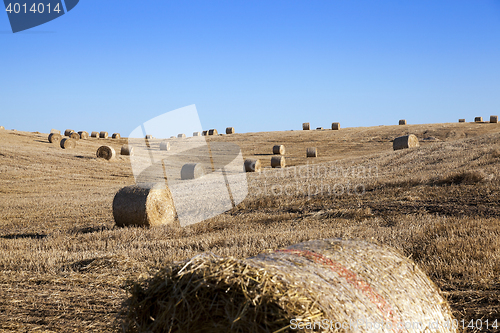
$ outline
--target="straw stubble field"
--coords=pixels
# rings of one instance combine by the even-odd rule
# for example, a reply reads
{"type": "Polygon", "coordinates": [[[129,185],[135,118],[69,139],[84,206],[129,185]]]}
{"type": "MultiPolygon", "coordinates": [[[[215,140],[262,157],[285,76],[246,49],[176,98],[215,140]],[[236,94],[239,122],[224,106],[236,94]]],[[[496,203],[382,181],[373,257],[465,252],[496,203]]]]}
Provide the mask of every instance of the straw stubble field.
{"type": "Polygon", "coordinates": [[[109,145],[119,152],[126,139],[99,139],[79,140],[76,149],[64,150],[47,140],[48,134],[4,130],[0,132],[0,331],[39,332],[97,332],[122,330],[123,322],[122,304],[127,298],[127,281],[149,278],[168,263],[189,258],[206,251],[221,255],[242,258],[308,240],[338,237],[364,240],[394,247],[415,261],[441,289],[448,300],[457,319],[500,320],[500,174],[500,127],[496,124],[442,124],[348,128],[337,131],[296,131],[240,134],[207,137],[208,141],[231,142],[240,145],[244,158],[256,158],[262,161],[263,172],[248,174],[249,196],[233,210],[204,222],[183,228],[165,227],[151,229],[114,227],[111,202],[117,190],[134,182],[128,156],[119,156],[109,161],[95,158],[98,146],[109,145]],[[393,151],[391,140],[409,132],[419,137],[421,146],[417,149],[393,151]],[[287,169],[269,169],[273,145],[286,145],[287,169]],[[317,147],[318,155],[313,164],[305,156],[306,147],[317,147]]]}

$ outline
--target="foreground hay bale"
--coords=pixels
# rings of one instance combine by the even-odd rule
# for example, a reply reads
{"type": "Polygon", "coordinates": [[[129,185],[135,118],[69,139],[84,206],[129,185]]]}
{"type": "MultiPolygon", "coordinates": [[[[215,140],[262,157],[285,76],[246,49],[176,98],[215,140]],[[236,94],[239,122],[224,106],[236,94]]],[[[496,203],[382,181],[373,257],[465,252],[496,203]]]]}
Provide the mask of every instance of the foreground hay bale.
{"type": "Polygon", "coordinates": [[[182,166],[181,171],[181,179],[183,180],[196,179],[202,177],[205,173],[203,168],[201,164],[197,163],[187,163],[182,166]]]}
{"type": "Polygon", "coordinates": [[[395,139],[394,140],[393,145],[393,149],[395,150],[404,149],[408,148],[419,147],[419,143],[418,139],[415,135],[411,134],[410,135],[402,136],[395,139]]]}
{"type": "Polygon", "coordinates": [[[63,138],[60,142],[60,147],[64,149],[74,149],[76,146],[76,142],[74,139],[68,138],[63,138]]]}
{"type": "Polygon", "coordinates": [[[48,137],[48,141],[51,143],[58,143],[62,140],[62,136],[60,134],[56,133],[50,133],[48,137]]]}
{"type": "Polygon", "coordinates": [[[121,148],[120,154],[123,155],[133,155],[133,147],[125,144],[121,148]]]}
{"type": "MultiPolygon", "coordinates": [[[[56,129],[51,129],[50,133],[53,133],[60,134],[60,131],[56,129]]],[[[1,129],[3,129],[2,127],[1,129]]]]}
{"type": "Polygon", "coordinates": [[[99,138],[100,133],[95,131],[92,131],[91,133],[91,137],[94,138],[99,138]]]}
{"type": "Polygon", "coordinates": [[[465,123],[465,119],[459,119],[459,122],[461,122],[465,123]]]}
{"type": "Polygon", "coordinates": [[[273,146],[273,154],[278,155],[284,155],[285,153],[285,146],[283,145],[277,145],[273,146]]]}
{"type": "Polygon", "coordinates": [[[309,148],[307,148],[306,153],[306,157],[317,157],[317,148],[313,147],[309,148]]]}
{"type": "Polygon", "coordinates": [[[76,141],[80,139],[80,135],[76,132],[72,132],[69,136],[71,139],[76,140],[76,141]]]}
{"type": "Polygon", "coordinates": [[[199,255],[187,261],[172,264],[144,283],[137,283],[132,286],[127,319],[133,330],[144,332],[293,332],[299,324],[328,323],[318,331],[365,332],[457,332],[452,328],[445,328],[445,322],[451,323],[453,317],[449,306],[434,283],[413,262],[391,248],[360,241],[332,239],[305,242],[245,259],[215,256],[209,253],[199,255]],[[359,326],[341,330],[335,323],[355,323],[359,326]],[[411,329],[405,329],[404,323],[419,323],[411,329]],[[384,325],[376,330],[370,323],[384,325]]]}
{"type": "Polygon", "coordinates": [[[88,132],[84,131],[79,131],[78,133],[80,137],[80,139],[88,139],[89,137],[89,136],[88,132]]]}
{"type": "Polygon", "coordinates": [[[341,123],[335,122],[333,123],[332,124],[332,130],[339,130],[340,128],[340,124],[341,123]]]}
{"type": "Polygon", "coordinates": [[[113,139],[120,139],[121,137],[122,136],[118,133],[113,133],[112,136],[113,139]]]}
{"type": "Polygon", "coordinates": [[[108,132],[102,131],[99,133],[99,138],[108,138],[108,132]]]}
{"type": "Polygon", "coordinates": [[[64,133],[64,136],[68,136],[69,137],[74,131],[70,129],[66,129],[64,133]]]}
{"type": "Polygon", "coordinates": [[[310,123],[303,123],[302,126],[303,130],[310,130],[310,123]]]}
{"type": "Polygon", "coordinates": [[[483,118],[481,117],[475,117],[475,120],[473,121],[478,122],[483,122],[483,118]]]}
{"type": "Polygon", "coordinates": [[[271,167],[274,168],[284,168],[286,165],[285,157],[283,156],[273,156],[271,160],[271,167]]]}
{"type": "Polygon", "coordinates": [[[183,139],[181,138],[186,138],[186,135],[184,134],[178,134],[178,136],[176,137],[183,139]]]}
{"type": "Polygon", "coordinates": [[[160,150],[167,151],[171,150],[170,149],[170,142],[166,140],[165,140],[160,143],[160,150]]]}
{"type": "Polygon", "coordinates": [[[176,214],[171,194],[169,190],[164,183],[159,184],[144,184],[140,186],[137,185],[125,187],[119,190],[115,195],[112,206],[113,208],[113,215],[116,225],[120,227],[129,226],[140,226],[151,227],[163,225],[171,225],[175,224],[175,218],[176,214]]]}
{"type": "Polygon", "coordinates": [[[108,146],[102,146],[97,149],[96,155],[98,158],[102,158],[108,160],[115,158],[116,154],[114,149],[112,147],[108,146]]]}
{"type": "Polygon", "coordinates": [[[399,119],[399,125],[407,125],[407,121],[405,119],[401,119],[400,121],[399,119]]]}
{"type": "Polygon", "coordinates": [[[490,123],[498,123],[498,116],[496,115],[491,115],[490,118],[490,123]]]}
{"type": "Polygon", "coordinates": [[[226,134],[234,134],[235,132],[235,131],[234,127],[227,127],[226,130],[226,134]]]}
{"type": "Polygon", "coordinates": [[[260,172],[261,170],[261,164],[260,160],[256,159],[246,159],[244,162],[244,166],[245,172],[260,172]]]}
{"type": "Polygon", "coordinates": [[[216,129],[211,129],[208,131],[208,135],[218,135],[218,133],[216,129]]]}

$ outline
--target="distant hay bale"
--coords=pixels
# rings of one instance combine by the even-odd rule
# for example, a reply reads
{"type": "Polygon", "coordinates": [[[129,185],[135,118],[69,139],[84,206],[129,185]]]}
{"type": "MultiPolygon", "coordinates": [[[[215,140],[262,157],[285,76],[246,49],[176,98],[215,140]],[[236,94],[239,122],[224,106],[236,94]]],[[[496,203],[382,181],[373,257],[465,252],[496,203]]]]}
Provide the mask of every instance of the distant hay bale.
{"type": "Polygon", "coordinates": [[[459,119],[459,122],[465,122],[465,119],[459,119]]]}
{"type": "Polygon", "coordinates": [[[178,134],[178,136],[176,137],[181,138],[186,138],[186,135],[184,134],[178,134]]]}
{"type": "Polygon", "coordinates": [[[273,154],[278,155],[284,155],[285,153],[285,146],[283,145],[277,145],[273,146],[273,154]]]}
{"type": "Polygon", "coordinates": [[[100,134],[99,132],[93,131],[91,133],[91,137],[94,138],[99,138],[100,134]]]}
{"type": "Polygon", "coordinates": [[[208,135],[218,135],[218,133],[216,129],[211,129],[208,131],[208,135]]]}
{"type": "Polygon", "coordinates": [[[121,135],[118,133],[113,133],[112,136],[113,139],[121,139],[121,135]]]}
{"type": "Polygon", "coordinates": [[[146,135],[145,138],[146,140],[153,139],[153,136],[151,135],[146,135]]]}
{"type": "Polygon", "coordinates": [[[496,115],[491,115],[490,118],[490,123],[498,123],[498,116],[496,115]]]}
{"type": "Polygon", "coordinates": [[[303,130],[310,130],[310,123],[304,123],[302,124],[303,130]]]}
{"type": "Polygon", "coordinates": [[[99,138],[108,138],[108,132],[102,131],[99,133],[99,138]]]}
{"type": "Polygon", "coordinates": [[[123,145],[122,146],[120,152],[121,155],[133,155],[133,151],[134,151],[133,147],[126,144],[125,144],[123,145]]]}
{"type": "Polygon", "coordinates": [[[227,127],[226,130],[226,134],[234,134],[235,132],[235,131],[234,127],[227,127]]]}
{"type": "Polygon", "coordinates": [[[0,130],[5,130],[5,127],[4,126],[0,126],[0,130]]]}
{"type": "Polygon", "coordinates": [[[478,122],[483,122],[483,118],[481,117],[475,117],[475,120],[473,121],[478,122]]]}
{"type": "Polygon", "coordinates": [[[183,180],[196,179],[201,177],[205,175],[202,165],[198,163],[187,163],[182,166],[181,171],[181,179],[183,180]]]}
{"type": "Polygon", "coordinates": [[[62,136],[60,134],[56,133],[50,133],[48,137],[48,141],[51,143],[58,143],[62,140],[62,136]]]}
{"type": "Polygon", "coordinates": [[[116,154],[114,149],[112,147],[108,146],[102,146],[97,149],[96,155],[98,158],[102,158],[108,160],[115,158],[116,154]]]}
{"type": "Polygon", "coordinates": [[[66,129],[64,133],[64,136],[68,136],[69,137],[74,131],[70,129],[66,129]]]}
{"type": "Polygon", "coordinates": [[[323,127],[317,127],[316,130],[323,130],[323,127]]]}
{"type": "Polygon", "coordinates": [[[309,157],[317,157],[317,148],[313,147],[309,148],[307,148],[306,152],[306,156],[309,157]]]}
{"type": "Polygon", "coordinates": [[[60,142],[60,147],[64,149],[72,149],[76,147],[76,142],[74,139],[68,138],[63,138],[60,142]]]}
{"type": "Polygon", "coordinates": [[[80,131],[78,132],[80,139],[88,139],[89,137],[89,136],[88,132],[84,131],[80,131]]]}
{"type": "Polygon", "coordinates": [[[393,149],[395,150],[404,149],[408,148],[419,147],[419,143],[418,139],[415,135],[411,134],[410,135],[402,136],[395,139],[394,140],[393,145],[393,149]]]}
{"type": "Polygon", "coordinates": [[[285,157],[283,156],[273,156],[271,159],[271,167],[274,168],[284,168],[286,165],[285,157]]]}
{"type": "Polygon", "coordinates": [[[333,123],[332,124],[332,130],[339,130],[340,128],[340,124],[339,122],[335,122],[333,123]]]}
{"type": "Polygon", "coordinates": [[[244,166],[245,172],[260,172],[261,170],[261,164],[260,160],[256,159],[246,159],[244,162],[244,166]]]}
{"type": "Polygon", "coordinates": [[[201,133],[199,132],[193,132],[193,137],[197,137],[201,136],[201,133]]]}
{"type": "Polygon", "coordinates": [[[80,135],[76,132],[72,132],[69,136],[71,139],[76,140],[80,140],[80,135]]]}
{"type": "Polygon", "coordinates": [[[206,130],[204,131],[202,131],[202,136],[207,136],[208,135],[208,131],[206,130]]]}
{"type": "Polygon", "coordinates": [[[291,332],[299,327],[310,333],[314,322],[314,332],[418,332],[454,333],[458,330],[451,326],[454,319],[449,305],[436,286],[418,266],[404,255],[389,247],[377,245],[362,241],[335,239],[309,241],[273,251],[269,250],[256,256],[244,259],[218,256],[210,253],[205,253],[184,261],[170,264],[148,280],[135,283],[132,288],[128,304],[127,322],[138,332],[291,332]],[[339,329],[338,323],[357,326],[349,326],[344,330],[339,329]],[[416,323],[409,330],[404,325],[416,323]],[[377,331],[374,324],[380,325],[377,331]]]}
{"type": "Polygon", "coordinates": [[[175,136],[171,136],[170,139],[176,139],[176,137],[175,136]]]}
{"type": "Polygon", "coordinates": [[[116,225],[120,227],[131,226],[136,226],[151,227],[163,225],[174,225],[176,213],[171,193],[164,183],[159,184],[144,184],[140,186],[136,185],[124,187],[118,191],[115,195],[112,206],[113,210],[113,215],[116,225]]]}
{"type": "Polygon", "coordinates": [[[160,150],[167,151],[171,150],[170,149],[170,142],[166,140],[165,140],[160,143],[160,150]]]}
{"type": "Polygon", "coordinates": [[[53,133],[60,134],[60,131],[55,129],[51,129],[50,133],[53,133]]]}
{"type": "Polygon", "coordinates": [[[399,119],[399,125],[407,125],[407,121],[405,119],[401,119],[400,121],[399,119]]]}

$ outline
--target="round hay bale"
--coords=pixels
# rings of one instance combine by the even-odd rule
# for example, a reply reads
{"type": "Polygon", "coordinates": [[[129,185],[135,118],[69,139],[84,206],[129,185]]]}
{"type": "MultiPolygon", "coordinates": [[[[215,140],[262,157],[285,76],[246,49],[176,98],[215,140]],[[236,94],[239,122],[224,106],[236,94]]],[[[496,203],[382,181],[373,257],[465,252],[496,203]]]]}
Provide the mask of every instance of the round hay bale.
{"type": "Polygon", "coordinates": [[[101,131],[99,135],[100,138],[108,138],[108,132],[102,131],[101,131]]]}
{"type": "Polygon", "coordinates": [[[490,118],[490,123],[498,123],[498,116],[496,115],[491,115],[490,118]]]}
{"type": "Polygon", "coordinates": [[[74,139],[68,138],[63,138],[60,142],[60,147],[64,149],[72,149],[76,147],[76,142],[74,139]]]}
{"type": "Polygon", "coordinates": [[[411,134],[410,135],[402,136],[395,139],[394,140],[393,145],[393,149],[395,150],[404,149],[408,148],[419,147],[419,143],[418,139],[415,135],[411,134]]]}
{"type": "Polygon", "coordinates": [[[206,131],[202,131],[202,136],[207,136],[208,135],[208,131],[204,130],[206,131]]]}
{"type": "Polygon", "coordinates": [[[151,135],[146,135],[145,138],[146,140],[153,139],[153,136],[151,135]]]}
{"type": "Polygon", "coordinates": [[[310,130],[310,123],[304,123],[302,124],[303,130],[310,130]]]}
{"type": "Polygon", "coordinates": [[[332,130],[340,130],[340,124],[341,123],[336,122],[332,123],[332,130]]]}
{"type": "Polygon", "coordinates": [[[80,137],[80,139],[88,139],[89,137],[89,136],[88,132],[84,131],[79,131],[78,133],[80,137]]]}
{"type": "Polygon", "coordinates": [[[404,119],[400,120],[399,121],[399,125],[407,125],[407,121],[404,119]]]}
{"type": "Polygon", "coordinates": [[[284,168],[286,165],[285,157],[283,156],[273,156],[271,159],[271,167],[274,168],[284,168]]]}
{"type": "Polygon", "coordinates": [[[176,137],[175,136],[171,136],[170,139],[176,139],[176,137]]]}
{"type": "Polygon", "coordinates": [[[125,144],[121,148],[120,154],[123,155],[133,155],[133,147],[125,144]]]}
{"type": "Polygon", "coordinates": [[[137,284],[131,291],[127,319],[141,332],[291,332],[302,325],[302,329],[314,324],[316,329],[305,329],[304,332],[423,332],[450,333],[458,331],[450,325],[454,319],[449,305],[436,286],[416,264],[394,249],[361,241],[334,239],[309,241],[244,259],[217,256],[210,253],[203,254],[182,262],[173,263],[158,272],[153,278],[137,284]],[[419,325],[410,329],[405,328],[406,323],[419,325]],[[338,330],[338,325],[348,325],[346,330],[338,330]],[[374,330],[374,324],[382,326],[374,330]]]}
{"type": "Polygon", "coordinates": [[[481,117],[475,117],[475,120],[473,121],[478,122],[483,122],[483,118],[481,117]]]}
{"type": "Polygon", "coordinates": [[[60,134],[60,131],[55,129],[51,129],[50,133],[53,133],[60,134]]]}
{"type": "Polygon", "coordinates": [[[181,169],[181,179],[183,180],[196,179],[201,177],[205,175],[202,165],[198,163],[187,163],[189,164],[184,164],[181,169]]]}
{"type": "Polygon", "coordinates": [[[459,119],[459,122],[461,122],[465,123],[465,119],[459,119]]]}
{"type": "Polygon", "coordinates": [[[92,131],[91,133],[91,137],[94,138],[99,138],[100,133],[95,131],[92,131]]]}
{"type": "Polygon", "coordinates": [[[193,137],[197,137],[201,136],[201,133],[199,132],[193,132],[193,137]]]}
{"type": "Polygon", "coordinates": [[[74,131],[70,129],[66,129],[64,133],[64,136],[68,136],[69,137],[74,131]]]}
{"type": "Polygon", "coordinates": [[[278,155],[284,155],[285,153],[285,146],[283,145],[277,145],[273,146],[273,154],[278,155]]]}
{"type": "Polygon", "coordinates": [[[78,140],[80,139],[80,135],[76,132],[72,132],[69,136],[70,138],[74,140],[78,140]]]}
{"type": "Polygon", "coordinates": [[[169,151],[170,149],[170,142],[166,140],[165,140],[160,143],[160,150],[169,151]]]}
{"type": "Polygon", "coordinates": [[[5,130],[5,127],[4,126],[0,126],[0,130],[5,130]]]}
{"type": "Polygon", "coordinates": [[[306,151],[306,155],[309,159],[309,157],[317,157],[317,148],[313,147],[309,148],[308,147],[306,151]]]}
{"type": "Polygon", "coordinates": [[[260,172],[261,170],[261,164],[260,160],[256,159],[246,159],[244,162],[244,166],[245,172],[260,172]]]}
{"type": "Polygon", "coordinates": [[[178,136],[176,137],[183,139],[181,138],[186,138],[186,135],[184,134],[178,134],[178,136]]]}
{"type": "Polygon", "coordinates": [[[115,195],[112,206],[113,208],[113,215],[116,225],[120,227],[129,226],[138,226],[151,227],[163,225],[174,225],[176,213],[170,191],[163,182],[159,184],[144,184],[140,186],[135,185],[122,188],[115,195]]]}
{"type": "Polygon", "coordinates": [[[56,133],[50,133],[48,137],[48,141],[51,143],[58,143],[62,140],[62,136],[60,134],[56,133]]]}
{"type": "Polygon", "coordinates": [[[227,127],[226,130],[226,134],[234,134],[235,132],[235,131],[234,127],[227,127]]]}
{"type": "Polygon", "coordinates": [[[109,160],[113,159],[116,155],[115,151],[112,147],[108,146],[102,146],[97,149],[96,155],[98,158],[102,158],[108,160],[109,160]]]}
{"type": "Polygon", "coordinates": [[[113,139],[120,139],[121,137],[122,136],[118,133],[113,133],[112,136],[113,139]]]}
{"type": "Polygon", "coordinates": [[[316,130],[323,130],[323,127],[317,127],[316,130]]]}
{"type": "Polygon", "coordinates": [[[216,129],[211,129],[208,131],[208,135],[218,135],[218,133],[216,129]]]}

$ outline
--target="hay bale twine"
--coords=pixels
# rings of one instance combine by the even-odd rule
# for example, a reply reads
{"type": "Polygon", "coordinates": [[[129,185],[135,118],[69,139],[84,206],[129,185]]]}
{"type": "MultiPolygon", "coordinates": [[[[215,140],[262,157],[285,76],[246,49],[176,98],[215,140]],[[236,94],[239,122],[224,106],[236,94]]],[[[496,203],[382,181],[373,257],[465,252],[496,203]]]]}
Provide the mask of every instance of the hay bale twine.
{"type": "Polygon", "coordinates": [[[108,132],[102,131],[99,133],[99,138],[108,138],[108,132]]]}
{"type": "Polygon", "coordinates": [[[317,157],[317,148],[313,147],[309,148],[308,147],[306,151],[306,155],[309,159],[309,157],[317,157]]]}
{"type": "Polygon", "coordinates": [[[310,123],[304,123],[302,124],[303,130],[310,130],[310,123]]]}
{"type": "Polygon", "coordinates": [[[218,135],[218,133],[216,129],[211,129],[208,131],[208,135],[218,135]]]}
{"type": "Polygon", "coordinates": [[[462,122],[465,123],[465,119],[459,119],[459,122],[462,123],[462,122]]]}
{"type": "Polygon", "coordinates": [[[407,125],[407,121],[405,119],[401,119],[400,121],[399,119],[399,125],[407,125]]]}
{"type": "Polygon", "coordinates": [[[176,213],[170,191],[163,182],[159,184],[148,184],[128,186],[121,189],[116,193],[112,204],[113,210],[113,215],[116,225],[120,227],[131,226],[140,226],[151,227],[163,225],[174,225],[176,213]]]}
{"type": "Polygon", "coordinates": [[[395,139],[394,140],[393,145],[393,149],[395,150],[404,149],[408,148],[419,147],[419,143],[418,139],[415,135],[411,134],[410,135],[402,136],[395,139]]]}
{"type": "Polygon", "coordinates": [[[48,137],[48,141],[51,143],[58,143],[62,140],[62,136],[60,134],[56,133],[50,133],[48,137]]]}
{"type": "Polygon", "coordinates": [[[208,131],[206,130],[204,131],[202,131],[202,136],[207,136],[208,135],[208,131]]]}
{"type": "Polygon", "coordinates": [[[244,166],[245,172],[260,172],[261,170],[261,164],[260,160],[256,159],[246,159],[244,162],[244,166]]]}
{"type": "Polygon", "coordinates": [[[70,129],[66,129],[64,133],[64,136],[68,136],[69,137],[74,131],[70,129]]]}
{"type": "Polygon", "coordinates": [[[160,150],[169,151],[170,149],[170,142],[166,140],[165,140],[160,143],[160,150]]]}
{"type": "Polygon", "coordinates": [[[176,137],[183,139],[181,138],[186,138],[186,135],[184,134],[178,134],[178,136],[176,137]]]}
{"type": "Polygon", "coordinates": [[[496,115],[491,115],[490,118],[490,123],[498,123],[498,116],[496,115]]]}
{"type": "Polygon", "coordinates": [[[76,142],[74,139],[68,138],[63,138],[60,142],[60,147],[64,149],[72,149],[76,147],[76,142]]]}
{"type": "Polygon", "coordinates": [[[339,122],[336,122],[332,123],[332,127],[331,125],[332,130],[339,130],[340,128],[340,124],[339,122]]]}
{"type": "Polygon", "coordinates": [[[273,154],[278,155],[284,155],[285,153],[285,146],[283,145],[274,145],[273,148],[273,154]]]}
{"type": "Polygon", "coordinates": [[[80,137],[80,139],[88,139],[89,137],[89,136],[88,132],[84,131],[79,131],[78,133],[80,137]]]}
{"type": "Polygon", "coordinates": [[[121,139],[121,135],[118,133],[113,133],[112,136],[113,139],[121,139]]]}
{"type": "Polygon", "coordinates": [[[181,171],[181,179],[183,180],[196,179],[201,177],[205,175],[202,165],[198,163],[187,163],[182,166],[181,171]]]}
{"type": "Polygon", "coordinates": [[[80,139],[80,135],[76,132],[72,132],[69,136],[70,138],[74,140],[78,140],[80,139]]]}
{"type": "Polygon", "coordinates": [[[201,136],[201,133],[199,132],[193,132],[193,137],[197,137],[201,136]]]}
{"type": "Polygon", "coordinates": [[[60,133],[60,131],[55,129],[51,129],[50,132],[51,133],[61,134],[60,133]]]}
{"type": "Polygon", "coordinates": [[[125,144],[126,145],[122,145],[120,153],[122,155],[133,155],[133,147],[125,144]]]}
{"type": "Polygon", "coordinates": [[[475,120],[473,121],[478,122],[483,122],[483,118],[481,117],[475,117],[475,120]]]}
{"type": "Polygon", "coordinates": [[[102,146],[97,149],[96,155],[98,158],[102,158],[108,160],[115,158],[116,154],[114,149],[112,147],[108,146],[102,146]]]}
{"type": "Polygon", "coordinates": [[[95,131],[92,131],[91,133],[91,137],[94,138],[99,138],[100,133],[95,131]]]}
{"type": "MultiPolygon", "coordinates": [[[[452,333],[458,331],[449,325],[454,319],[449,305],[436,286],[418,266],[404,255],[391,248],[362,241],[335,239],[309,241],[244,259],[217,256],[208,252],[181,262],[172,263],[149,280],[137,283],[131,291],[127,319],[139,332],[291,332],[296,329],[299,322],[303,328],[321,324],[319,332],[421,332],[452,333]],[[346,330],[335,329],[336,323],[348,325],[346,330]],[[406,323],[416,324],[420,327],[404,328],[406,323]],[[374,323],[382,325],[377,329],[373,327],[374,323]]],[[[314,329],[304,329],[306,333],[314,329]]]]}
{"type": "Polygon", "coordinates": [[[274,168],[284,168],[286,165],[285,157],[283,156],[273,156],[271,159],[271,167],[274,168]]]}
{"type": "Polygon", "coordinates": [[[226,134],[234,134],[235,132],[235,131],[234,127],[227,127],[226,130],[226,134]]]}

